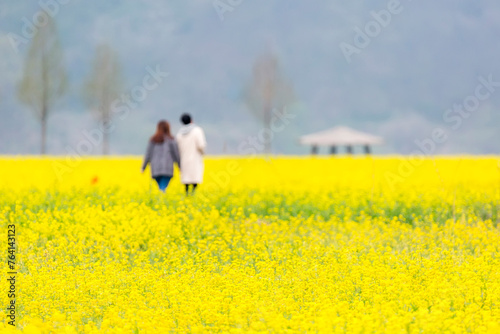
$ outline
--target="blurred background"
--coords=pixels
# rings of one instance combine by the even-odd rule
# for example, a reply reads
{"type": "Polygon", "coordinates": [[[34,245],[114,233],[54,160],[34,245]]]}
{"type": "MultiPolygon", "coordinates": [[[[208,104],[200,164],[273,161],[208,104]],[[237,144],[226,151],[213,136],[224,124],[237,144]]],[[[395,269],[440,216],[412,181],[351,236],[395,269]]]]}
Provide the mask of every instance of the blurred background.
{"type": "MultiPolygon", "coordinates": [[[[76,151],[82,154],[143,154],[158,119],[166,119],[171,122],[174,133],[180,128],[179,115],[187,111],[206,132],[209,154],[249,154],[269,151],[275,154],[309,154],[311,147],[299,145],[299,137],[338,126],[346,126],[384,138],[384,144],[373,149],[375,154],[410,154],[421,147],[416,143],[427,142],[429,154],[500,154],[500,44],[500,2],[492,0],[417,1],[263,0],[203,0],[181,1],[139,0],[17,0],[0,0],[0,154],[39,154],[64,155],[76,151]],[[440,140],[432,139],[437,130],[440,140]]],[[[320,148],[320,154],[328,154],[328,148],[320,148]]]]}

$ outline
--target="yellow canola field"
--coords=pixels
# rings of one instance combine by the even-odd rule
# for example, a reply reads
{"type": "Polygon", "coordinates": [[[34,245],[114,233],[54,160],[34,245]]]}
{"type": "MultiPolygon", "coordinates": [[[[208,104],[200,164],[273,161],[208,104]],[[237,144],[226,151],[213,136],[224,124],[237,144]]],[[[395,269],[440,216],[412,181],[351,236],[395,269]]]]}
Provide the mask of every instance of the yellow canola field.
{"type": "MultiPolygon", "coordinates": [[[[16,322],[14,328],[3,315],[0,332],[51,333],[435,333],[500,333],[500,159],[496,157],[428,158],[416,161],[400,157],[335,157],[206,158],[205,181],[194,196],[185,197],[177,172],[165,194],[159,192],[148,173],[140,174],[140,157],[70,159],[63,157],[34,158],[4,157],[0,159],[0,223],[4,236],[4,278],[7,274],[7,225],[16,225],[16,322]]],[[[3,278],[1,300],[4,313],[9,303],[7,280],[3,278]]]]}

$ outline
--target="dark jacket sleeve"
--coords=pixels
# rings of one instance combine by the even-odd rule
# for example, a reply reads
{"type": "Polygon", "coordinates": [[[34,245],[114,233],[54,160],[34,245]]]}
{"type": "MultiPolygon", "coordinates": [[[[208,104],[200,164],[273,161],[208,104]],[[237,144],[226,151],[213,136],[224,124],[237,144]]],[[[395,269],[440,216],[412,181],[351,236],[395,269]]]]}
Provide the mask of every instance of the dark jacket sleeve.
{"type": "Polygon", "coordinates": [[[175,140],[173,140],[171,141],[171,145],[172,151],[171,149],[173,161],[178,164],[179,169],[181,168],[180,161],[180,156],[177,143],[175,140]]]}
{"type": "Polygon", "coordinates": [[[143,171],[145,170],[148,164],[149,162],[150,164],[151,158],[153,147],[153,142],[150,141],[148,144],[146,152],[143,163],[141,169],[143,171]]]}

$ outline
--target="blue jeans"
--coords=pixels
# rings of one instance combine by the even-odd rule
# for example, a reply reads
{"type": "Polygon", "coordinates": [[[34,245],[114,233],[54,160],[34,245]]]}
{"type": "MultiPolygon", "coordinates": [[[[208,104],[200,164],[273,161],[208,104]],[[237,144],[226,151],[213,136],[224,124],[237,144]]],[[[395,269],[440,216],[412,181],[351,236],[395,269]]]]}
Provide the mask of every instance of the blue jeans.
{"type": "Polygon", "coordinates": [[[157,176],[153,177],[156,181],[158,185],[160,190],[164,193],[166,189],[172,177],[173,176],[159,175],[161,176],[157,176]]]}

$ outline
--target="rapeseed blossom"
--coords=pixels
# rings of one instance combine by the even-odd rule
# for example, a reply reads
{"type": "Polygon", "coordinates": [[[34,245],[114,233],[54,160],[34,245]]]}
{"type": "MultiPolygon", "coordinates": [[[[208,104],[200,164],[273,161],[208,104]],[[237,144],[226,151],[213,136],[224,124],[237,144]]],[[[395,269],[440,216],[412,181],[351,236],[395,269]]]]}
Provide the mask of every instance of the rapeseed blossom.
{"type": "MultiPolygon", "coordinates": [[[[500,170],[499,159],[490,157],[430,158],[420,161],[418,167],[402,169],[403,158],[325,158],[280,157],[274,158],[207,158],[205,180],[195,195],[186,197],[178,179],[178,171],[164,195],[146,175],[139,174],[140,158],[86,158],[70,165],[64,158],[12,158],[1,159],[0,222],[6,234],[8,224],[16,224],[17,236],[18,295],[16,328],[9,326],[5,317],[0,324],[0,332],[51,333],[297,333],[425,333],[438,332],[461,333],[500,333],[500,170]]],[[[5,292],[1,297],[2,305],[8,305],[9,301],[5,292]]]]}

